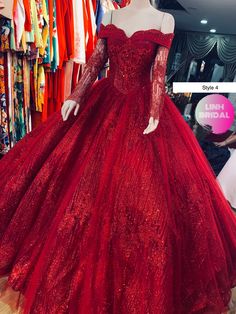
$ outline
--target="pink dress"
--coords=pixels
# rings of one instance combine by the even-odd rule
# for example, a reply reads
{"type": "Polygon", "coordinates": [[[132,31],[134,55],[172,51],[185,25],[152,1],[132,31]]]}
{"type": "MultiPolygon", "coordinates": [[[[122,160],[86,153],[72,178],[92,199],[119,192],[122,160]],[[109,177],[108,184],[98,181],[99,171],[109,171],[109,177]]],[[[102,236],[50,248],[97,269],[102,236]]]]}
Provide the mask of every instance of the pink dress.
{"type": "Polygon", "coordinates": [[[217,179],[219,182],[225,196],[227,200],[228,200],[232,207],[236,208],[236,149],[218,176],[217,179]]]}

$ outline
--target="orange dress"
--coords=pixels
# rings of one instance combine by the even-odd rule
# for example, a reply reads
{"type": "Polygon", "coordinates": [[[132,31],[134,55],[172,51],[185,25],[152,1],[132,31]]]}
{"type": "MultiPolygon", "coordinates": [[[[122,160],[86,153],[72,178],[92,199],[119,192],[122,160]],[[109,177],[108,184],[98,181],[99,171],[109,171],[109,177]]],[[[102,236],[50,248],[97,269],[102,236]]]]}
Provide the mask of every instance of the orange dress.
{"type": "Polygon", "coordinates": [[[24,7],[25,11],[25,31],[31,32],[32,28],[31,15],[31,11],[30,0],[23,0],[24,7]]]}
{"type": "Polygon", "coordinates": [[[74,51],[74,29],[73,24],[74,26],[73,10],[72,1],[68,0],[62,2],[61,0],[56,0],[56,9],[57,29],[58,33],[59,55],[59,68],[61,69],[63,65],[64,61],[66,61],[73,57],[74,51]]]}
{"type": "Polygon", "coordinates": [[[83,2],[84,14],[84,27],[86,42],[86,60],[88,60],[88,59],[91,55],[92,54],[96,44],[96,30],[95,17],[91,0],[87,1],[84,0],[83,2]]]}

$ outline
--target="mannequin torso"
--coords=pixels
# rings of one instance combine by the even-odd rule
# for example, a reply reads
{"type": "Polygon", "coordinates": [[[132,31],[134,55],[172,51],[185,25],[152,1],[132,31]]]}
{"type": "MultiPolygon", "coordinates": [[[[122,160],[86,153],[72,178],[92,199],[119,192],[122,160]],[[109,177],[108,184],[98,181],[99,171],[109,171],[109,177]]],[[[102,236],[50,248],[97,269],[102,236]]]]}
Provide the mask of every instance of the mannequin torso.
{"type": "MultiPolygon", "coordinates": [[[[131,37],[135,33],[142,30],[143,31],[151,30],[155,29],[160,31],[165,34],[173,33],[175,24],[173,16],[167,13],[165,13],[156,9],[151,5],[149,0],[132,0],[131,4],[126,7],[116,11],[111,11],[106,13],[103,18],[102,24],[105,26],[111,24],[124,31],[127,37],[131,37]]],[[[63,120],[67,120],[70,113],[76,107],[74,114],[77,115],[79,108],[79,104],[72,100],[67,100],[64,104],[62,108],[62,112],[63,120]]],[[[143,134],[148,134],[154,131],[157,127],[160,121],[152,116],[150,116],[148,127],[144,130],[143,134]]]]}
{"type": "Polygon", "coordinates": [[[155,29],[160,30],[164,33],[173,33],[175,24],[173,16],[167,13],[162,12],[156,9],[150,4],[149,0],[133,0],[130,5],[122,9],[115,11],[106,13],[103,18],[103,25],[113,24],[119,28],[123,29],[127,36],[130,37],[134,33],[140,30],[144,30],[155,29]]]}
{"type": "MultiPolygon", "coordinates": [[[[146,30],[155,29],[160,30],[163,34],[174,33],[175,22],[173,17],[171,14],[165,13],[156,9],[151,5],[149,0],[132,0],[130,5],[126,7],[116,11],[108,12],[104,15],[103,20],[103,25],[113,24],[118,28],[123,30],[127,37],[131,37],[134,33],[141,30],[145,31],[146,30]]],[[[158,127],[159,121],[150,116],[148,127],[144,130],[143,134],[148,134],[154,131],[158,127]]]]}

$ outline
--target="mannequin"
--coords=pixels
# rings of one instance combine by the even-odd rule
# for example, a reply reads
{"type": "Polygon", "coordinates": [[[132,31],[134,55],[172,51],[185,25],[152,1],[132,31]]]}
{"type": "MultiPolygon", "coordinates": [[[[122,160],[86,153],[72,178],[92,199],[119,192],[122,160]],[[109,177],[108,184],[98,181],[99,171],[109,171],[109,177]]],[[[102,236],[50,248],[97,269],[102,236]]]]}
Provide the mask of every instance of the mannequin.
{"type": "MultiPolygon", "coordinates": [[[[104,26],[108,24],[114,24],[118,28],[122,29],[125,33],[127,37],[131,37],[135,32],[142,30],[156,29],[166,34],[174,32],[175,22],[173,16],[167,13],[162,12],[156,9],[151,5],[149,0],[132,0],[130,5],[117,11],[110,11],[105,14],[102,22],[104,26]]],[[[64,104],[61,111],[63,120],[66,121],[73,110],[74,110],[74,115],[77,115],[79,110],[79,106],[76,102],[71,100],[67,100],[64,104]]],[[[155,119],[151,116],[147,127],[142,134],[148,134],[154,131],[158,126],[159,120],[155,119]]]]}
{"type": "Polygon", "coordinates": [[[0,0],[0,15],[1,15],[9,19],[12,19],[13,5],[13,0],[0,0]]]}
{"type": "MultiPolygon", "coordinates": [[[[234,151],[222,170],[221,171],[218,176],[217,179],[219,183],[226,198],[234,209],[236,209],[236,180],[235,182],[236,176],[236,150],[234,150],[234,151]]],[[[221,147],[225,147],[236,142],[236,133],[232,133],[224,142],[215,143],[216,146],[221,147]]]]}
{"type": "Polygon", "coordinates": [[[165,75],[168,55],[173,39],[173,28],[172,17],[152,8],[147,0],[138,0],[129,7],[104,17],[96,47],[76,88],[62,108],[62,116],[65,121],[70,113],[77,114],[80,107],[79,116],[62,123],[61,113],[57,112],[17,145],[0,161],[0,302],[11,303],[16,298],[5,298],[9,288],[23,295],[23,308],[20,312],[33,314],[42,313],[108,313],[112,314],[175,313],[187,314],[200,313],[222,313],[227,308],[230,297],[230,290],[236,282],[235,266],[236,262],[236,220],[216,181],[194,136],[171,100],[165,93],[165,75]],[[109,58],[110,62],[109,77],[93,84],[109,58]],[[2,276],[8,276],[6,285],[1,285],[2,276]]]}
{"type": "Polygon", "coordinates": [[[151,5],[149,0],[132,0],[129,6],[117,11],[113,12],[109,12],[104,15],[103,20],[104,25],[111,23],[111,14],[112,16],[112,23],[118,27],[123,29],[129,38],[134,32],[141,30],[156,29],[160,30],[164,33],[173,33],[175,24],[173,16],[167,13],[165,13],[156,9],[151,5]]]}

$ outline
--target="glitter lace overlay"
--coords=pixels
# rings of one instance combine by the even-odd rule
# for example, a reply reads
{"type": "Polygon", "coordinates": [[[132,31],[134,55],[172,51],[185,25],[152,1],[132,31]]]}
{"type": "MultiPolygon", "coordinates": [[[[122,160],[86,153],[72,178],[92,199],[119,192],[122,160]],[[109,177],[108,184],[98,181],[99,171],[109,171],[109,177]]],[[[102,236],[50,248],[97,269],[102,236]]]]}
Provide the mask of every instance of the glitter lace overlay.
{"type": "MultiPolygon", "coordinates": [[[[24,296],[23,312],[29,314],[111,314],[199,314],[204,313],[219,314],[225,310],[230,298],[230,288],[236,284],[236,226],[235,219],[219,188],[203,154],[190,130],[168,97],[159,92],[162,102],[155,97],[162,108],[162,115],[157,129],[147,136],[142,134],[150,115],[150,103],[155,107],[151,91],[150,72],[162,46],[168,49],[173,37],[154,30],[137,32],[129,38],[119,29],[111,25],[101,28],[98,52],[90,64],[93,70],[84,91],[73,96],[78,101],[81,96],[84,100],[79,115],[63,123],[59,111],[19,142],[0,162],[0,275],[8,275],[8,288],[4,297],[0,297],[0,307],[13,288],[24,296]],[[110,60],[110,75],[90,88],[99,70],[105,62],[108,53],[110,60]]],[[[160,109],[153,111],[159,115],[160,109]]]]}
{"type": "Polygon", "coordinates": [[[154,117],[154,118],[159,120],[162,110],[164,104],[165,86],[165,78],[166,68],[169,51],[169,49],[165,47],[159,47],[157,53],[154,63],[153,67],[152,76],[152,87],[150,112],[150,116],[154,117]]]}
{"type": "Polygon", "coordinates": [[[99,73],[102,69],[106,62],[108,58],[107,54],[106,41],[103,39],[99,39],[97,42],[96,46],[93,53],[85,67],[83,74],[80,80],[72,94],[66,99],[69,100],[74,100],[78,103],[82,105],[85,100],[86,95],[89,91],[89,90],[96,79],[99,73]]]}

